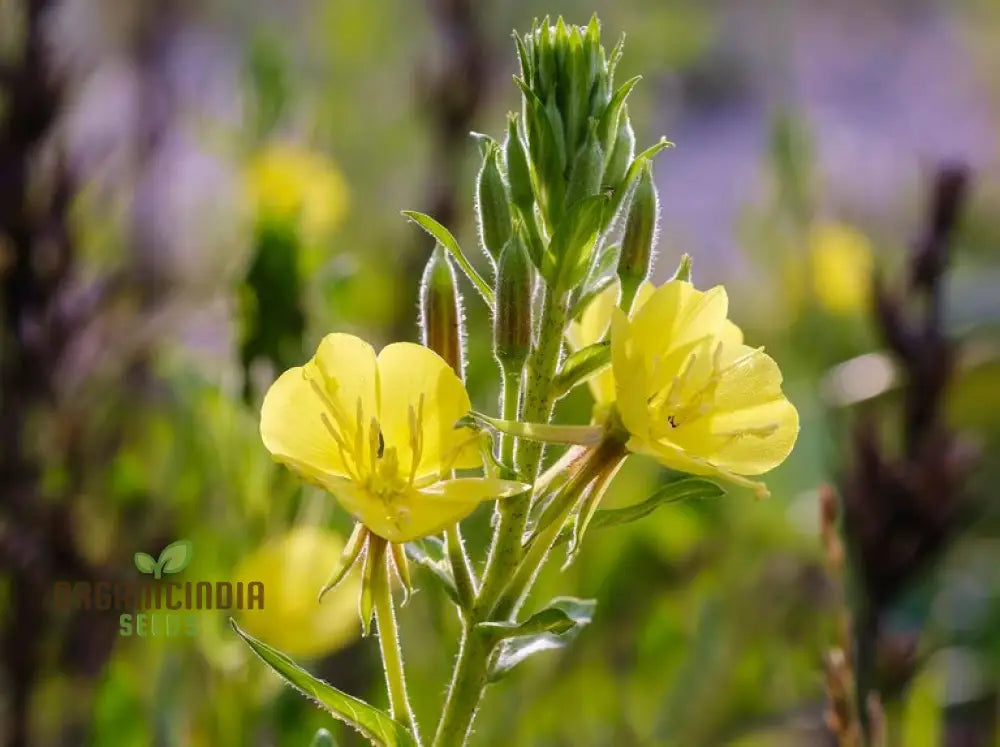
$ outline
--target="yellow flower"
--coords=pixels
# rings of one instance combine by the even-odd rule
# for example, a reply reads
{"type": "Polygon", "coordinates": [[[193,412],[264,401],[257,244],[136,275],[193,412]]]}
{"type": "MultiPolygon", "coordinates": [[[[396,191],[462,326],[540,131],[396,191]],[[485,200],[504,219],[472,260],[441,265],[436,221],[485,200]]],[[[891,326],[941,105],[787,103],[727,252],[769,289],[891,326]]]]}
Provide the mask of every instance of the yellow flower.
{"type": "Polygon", "coordinates": [[[265,221],[298,222],[304,237],[309,241],[318,241],[340,221],[347,208],[348,190],[340,171],[328,160],[321,155],[291,142],[275,142],[268,145],[253,158],[248,169],[247,182],[250,199],[259,218],[265,221]]]}
{"type": "Polygon", "coordinates": [[[263,442],[272,455],[304,477],[330,491],[349,513],[376,535],[393,543],[402,543],[436,533],[469,515],[480,502],[523,492],[524,484],[489,477],[451,477],[452,470],[478,468],[482,465],[476,433],[467,428],[454,428],[456,421],[471,409],[468,394],[455,373],[435,352],[413,343],[394,343],[377,354],[365,341],[347,334],[331,334],[323,339],[314,357],[305,366],[288,369],[270,388],[263,402],[260,427],[263,442]]]}
{"type": "Polygon", "coordinates": [[[651,456],[669,468],[693,474],[722,477],[753,488],[760,495],[767,495],[766,487],[741,476],[763,474],[783,462],[795,443],[799,428],[797,411],[781,391],[782,376],[775,362],[760,349],[744,345],[740,329],[727,319],[728,297],[721,285],[703,293],[684,280],[672,280],[654,291],[630,319],[620,310],[614,308],[611,323],[612,368],[615,382],[616,411],[628,434],[627,449],[651,456]]]}
{"type": "Polygon", "coordinates": [[[871,292],[871,279],[874,261],[871,245],[866,236],[850,226],[840,223],[825,223],[817,226],[811,232],[809,248],[811,283],[817,300],[823,308],[833,314],[846,315],[864,312],[868,308],[871,292]]]}
{"type": "Polygon", "coordinates": [[[355,609],[360,588],[359,574],[351,574],[321,605],[316,603],[316,591],[326,580],[332,567],[338,562],[345,545],[344,539],[336,532],[316,527],[298,527],[266,543],[241,561],[235,573],[237,579],[244,582],[258,581],[264,584],[265,603],[262,609],[243,610],[238,613],[241,623],[248,631],[293,656],[315,657],[340,649],[356,639],[359,631],[354,617],[347,612],[355,609]]]}

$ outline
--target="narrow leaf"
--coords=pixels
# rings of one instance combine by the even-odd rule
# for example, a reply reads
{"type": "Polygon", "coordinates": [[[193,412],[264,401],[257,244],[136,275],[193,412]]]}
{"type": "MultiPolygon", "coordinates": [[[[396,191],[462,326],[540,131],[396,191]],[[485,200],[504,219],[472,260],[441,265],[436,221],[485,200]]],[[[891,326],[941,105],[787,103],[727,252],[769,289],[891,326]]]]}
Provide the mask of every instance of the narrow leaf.
{"type": "Polygon", "coordinates": [[[494,682],[503,677],[519,664],[536,653],[565,647],[577,637],[582,629],[591,622],[597,601],[566,597],[559,597],[552,600],[546,609],[534,616],[524,623],[526,625],[541,615],[541,623],[550,622],[563,630],[558,633],[548,630],[525,635],[515,635],[504,640],[494,651],[491,661],[489,673],[489,681],[494,682]],[[562,613],[572,624],[568,626],[562,619],[557,624],[554,610],[562,613]]]}
{"type": "Polygon", "coordinates": [[[445,556],[445,551],[442,543],[438,538],[429,537],[404,544],[406,555],[417,564],[429,570],[433,577],[438,582],[449,597],[456,605],[461,606],[461,602],[455,581],[445,556]]]}
{"type": "Polygon", "coordinates": [[[422,228],[439,242],[452,254],[459,266],[476,288],[491,310],[495,307],[495,301],[494,293],[492,289],[469,262],[457,241],[450,231],[440,223],[428,215],[415,211],[402,211],[402,214],[422,228]]]}
{"type": "Polygon", "coordinates": [[[576,202],[570,207],[554,233],[549,250],[543,257],[541,273],[551,287],[565,291],[577,285],[583,278],[590,264],[592,252],[608,199],[605,194],[588,196],[576,202]]]}
{"type": "Polygon", "coordinates": [[[562,634],[566,632],[576,624],[563,610],[549,607],[533,615],[522,623],[510,622],[486,622],[478,623],[475,627],[476,632],[496,642],[514,637],[544,633],[562,634]]]}
{"type": "Polygon", "coordinates": [[[351,726],[378,747],[416,747],[417,743],[409,731],[384,712],[355,697],[347,694],[308,673],[283,653],[244,632],[231,617],[230,622],[235,631],[265,663],[288,683],[329,711],[333,716],[351,726]]]}
{"type": "MultiPolygon", "coordinates": [[[[685,477],[663,486],[648,498],[640,503],[620,508],[597,510],[588,524],[590,529],[615,526],[636,521],[645,517],[663,505],[688,500],[711,499],[721,497],[725,492],[719,485],[706,479],[695,477],[685,477]]],[[[555,545],[568,541],[572,538],[572,528],[567,528],[557,538],[555,545]]]]}
{"type": "Polygon", "coordinates": [[[610,341],[601,341],[577,350],[567,358],[561,369],[552,381],[552,388],[553,396],[558,399],[568,392],[574,387],[588,379],[610,365],[610,341]]]}
{"type": "Polygon", "coordinates": [[[617,276],[616,272],[620,250],[620,245],[612,244],[600,249],[582,287],[582,291],[573,303],[570,312],[570,319],[578,319],[583,312],[593,299],[614,282],[617,276]]]}

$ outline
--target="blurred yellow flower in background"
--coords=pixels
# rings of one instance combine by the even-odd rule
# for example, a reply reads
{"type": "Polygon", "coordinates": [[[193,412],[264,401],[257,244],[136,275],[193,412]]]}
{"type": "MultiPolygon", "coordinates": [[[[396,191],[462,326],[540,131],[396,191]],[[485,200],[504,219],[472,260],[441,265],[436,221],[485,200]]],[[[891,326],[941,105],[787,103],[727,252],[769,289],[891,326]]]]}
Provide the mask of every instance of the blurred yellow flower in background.
{"type": "Polygon", "coordinates": [[[242,610],[237,613],[241,625],[252,634],[294,656],[317,657],[345,647],[359,636],[356,614],[357,599],[360,591],[360,573],[352,573],[325,597],[322,604],[317,602],[316,591],[328,579],[329,569],[337,564],[345,545],[344,539],[332,530],[306,526],[295,528],[271,540],[243,559],[236,569],[235,579],[242,582],[259,581],[264,585],[264,607],[258,610],[242,610]]]}
{"type": "Polygon", "coordinates": [[[856,229],[846,224],[837,222],[818,223],[810,232],[809,243],[810,283],[819,305],[828,312],[839,315],[850,315],[862,313],[868,309],[871,293],[871,280],[874,263],[872,246],[867,237],[856,229]]]}
{"type": "Polygon", "coordinates": [[[297,223],[307,243],[319,241],[340,223],[346,212],[349,200],[348,188],[342,174],[333,162],[320,153],[289,141],[276,141],[267,145],[252,158],[247,171],[247,183],[248,195],[258,220],[285,223],[297,223]]]}

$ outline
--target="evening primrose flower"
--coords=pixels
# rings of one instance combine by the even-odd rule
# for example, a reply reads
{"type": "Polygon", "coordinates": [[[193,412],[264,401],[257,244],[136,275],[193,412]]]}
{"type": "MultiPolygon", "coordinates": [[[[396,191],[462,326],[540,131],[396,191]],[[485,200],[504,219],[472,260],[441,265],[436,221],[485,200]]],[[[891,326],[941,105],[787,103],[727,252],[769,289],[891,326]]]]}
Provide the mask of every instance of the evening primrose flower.
{"type": "Polygon", "coordinates": [[[768,494],[765,486],[744,477],[763,474],[783,462],[793,448],[799,429],[798,413],[781,391],[782,376],[775,361],[759,349],[744,345],[740,329],[727,319],[728,297],[722,285],[702,293],[683,280],[673,280],[655,290],[629,319],[620,309],[613,309],[610,333],[615,394],[615,412],[628,436],[626,446],[631,452],[648,455],[668,468],[692,474],[720,477],[753,488],[760,497],[768,494]]]}
{"type": "Polygon", "coordinates": [[[437,533],[471,513],[479,503],[521,492],[525,485],[490,477],[451,477],[452,470],[478,468],[483,464],[476,434],[468,428],[455,428],[454,423],[471,409],[468,394],[452,368],[432,350],[412,343],[392,343],[376,355],[371,345],[349,334],[331,334],[323,339],[314,357],[306,365],[285,371],[267,392],[262,406],[260,431],[264,444],[274,457],[307,480],[328,490],[348,512],[373,534],[392,543],[403,543],[437,533]]]}

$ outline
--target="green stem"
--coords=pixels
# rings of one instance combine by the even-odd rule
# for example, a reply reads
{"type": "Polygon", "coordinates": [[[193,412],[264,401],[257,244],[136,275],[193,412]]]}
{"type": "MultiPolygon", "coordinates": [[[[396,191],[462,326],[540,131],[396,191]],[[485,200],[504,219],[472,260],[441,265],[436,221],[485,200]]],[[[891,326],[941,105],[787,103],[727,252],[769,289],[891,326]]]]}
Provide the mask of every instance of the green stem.
{"type": "MultiPolygon", "coordinates": [[[[531,493],[520,496],[514,496],[499,502],[497,508],[500,519],[490,550],[483,579],[483,584],[477,600],[477,607],[482,607],[484,601],[491,606],[507,577],[500,569],[511,569],[516,565],[520,554],[520,535],[515,535],[518,525],[523,526],[520,517],[522,512],[526,515],[531,493]]],[[[502,418],[506,420],[517,420],[520,407],[521,383],[521,372],[503,368],[503,389],[501,397],[502,418]]],[[[508,434],[501,434],[500,451],[500,460],[504,467],[500,476],[506,479],[515,479],[515,473],[513,469],[516,438],[508,434]]]]}
{"type": "Polygon", "coordinates": [[[587,456],[585,461],[566,484],[554,500],[558,502],[556,515],[532,539],[518,566],[492,611],[492,618],[505,619],[514,614],[533,584],[556,540],[579,498],[590,484],[596,480],[595,490],[603,490],[625,455],[622,444],[616,441],[606,441],[587,456]]]}
{"type": "MultiPolygon", "coordinates": [[[[494,608],[501,593],[508,595],[515,591],[510,582],[521,563],[523,551],[522,541],[531,501],[531,492],[500,501],[500,518],[473,613],[468,617],[452,680],[434,742],[435,747],[451,747],[464,744],[487,682],[489,649],[473,631],[474,623],[490,618],[486,613],[494,608]]],[[[558,365],[568,314],[568,296],[564,293],[557,295],[545,288],[537,345],[528,359],[524,379],[518,382],[519,371],[504,372],[503,419],[510,420],[522,419],[531,422],[548,422],[553,402],[551,383],[558,365]]],[[[517,478],[532,484],[537,475],[542,453],[541,445],[504,435],[501,445],[501,459],[509,467],[513,462],[517,478]]],[[[521,582],[530,582],[534,576],[529,575],[521,582]]],[[[523,598],[520,591],[515,598],[523,598]]]]}
{"type": "Polygon", "coordinates": [[[445,705],[443,714],[433,741],[433,747],[458,747],[465,742],[487,682],[488,672],[488,651],[482,638],[475,633],[471,624],[467,624],[463,632],[456,664],[445,705]]]}
{"type": "Polygon", "coordinates": [[[419,744],[421,740],[416,722],[409,701],[406,686],[405,676],[391,589],[388,579],[388,569],[384,565],[380,573],[385,577],[383,582],[376,582],[373,588],[375,613],[378,629],[378,636],[386,679],[392,717],[408,728],[419,744]]]}

